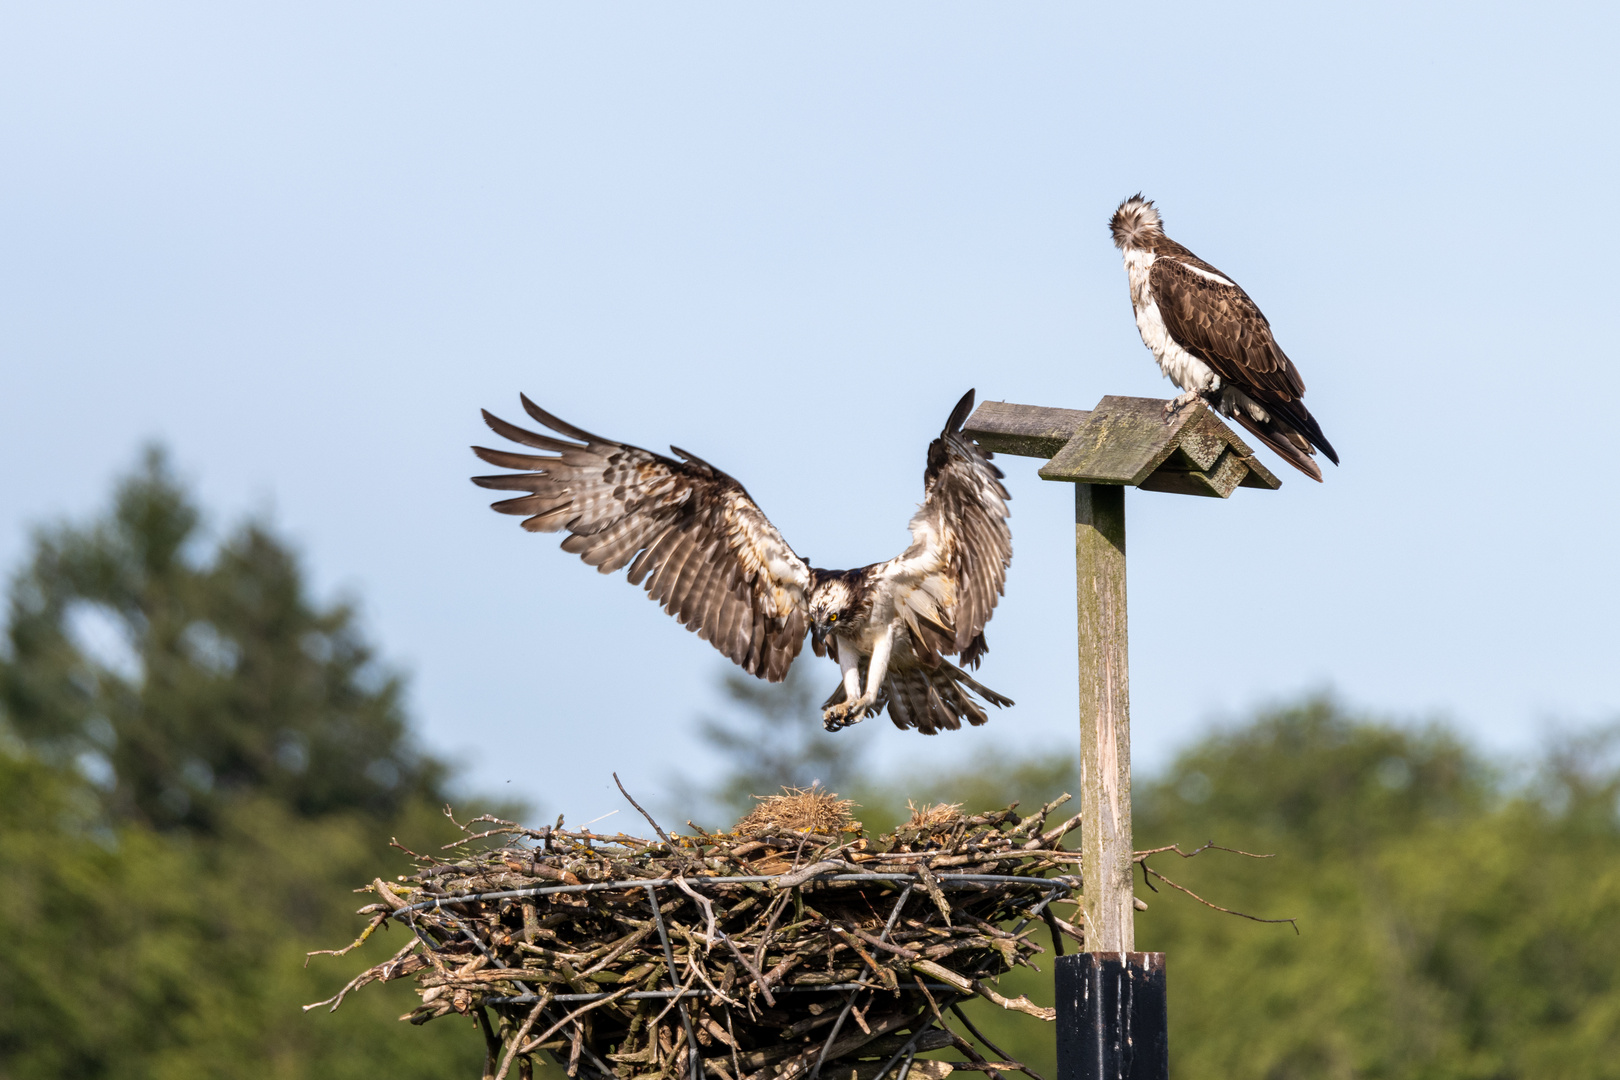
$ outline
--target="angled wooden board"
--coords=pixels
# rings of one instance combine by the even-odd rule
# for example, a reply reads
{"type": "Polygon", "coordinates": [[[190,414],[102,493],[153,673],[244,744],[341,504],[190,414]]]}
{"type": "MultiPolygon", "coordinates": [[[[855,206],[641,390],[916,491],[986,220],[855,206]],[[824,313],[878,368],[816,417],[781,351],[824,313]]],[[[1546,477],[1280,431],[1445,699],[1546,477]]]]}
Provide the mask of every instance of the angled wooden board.
{"type": "Polygon", "coordinates": [[[1050,459],[1039,471],[1041,478],[1065,482],[1127,485],[1158,492],[1226,498],[1239,486],[1272,489],[1280,488],[1280,480],[1256,459],[1250,447],[1208,407],[1198,402],[1170,414],[1163,399],[1107,396],[1091,411],[988,402],[981,404],[964,428],[989,451],[1050,459]]]}
{"type": "Polygon", "coordinates": [[[1190,414],[1175,437],[1176,449],[1136,485],[1144,490],[1225,498],[1239,486],[1274,489],[1280,486],[1280,480],[1256,459],[1251,449],[1206,406],[1199,404],[1184,411],[1190,414]]]}
{"type": "Polygon", "coordinates": [[[1191,408],[1168,415],[1162,402],[1153,399],[1106,396],[1069,442],[1039,472],[1043,479],[1073,482],[1136,485],[1145,479],[1177,449],[1177,436],[1188,421],[1191,408]]]}
{"type": "Polygon", "coordinates": [[[1023,405],[997,401],[987,401],[980,404],[964,425],[964,431],[986,449],[998,453],[1047,459],[1060,452],[1090,415],[1088,411],[1023,405]]]}

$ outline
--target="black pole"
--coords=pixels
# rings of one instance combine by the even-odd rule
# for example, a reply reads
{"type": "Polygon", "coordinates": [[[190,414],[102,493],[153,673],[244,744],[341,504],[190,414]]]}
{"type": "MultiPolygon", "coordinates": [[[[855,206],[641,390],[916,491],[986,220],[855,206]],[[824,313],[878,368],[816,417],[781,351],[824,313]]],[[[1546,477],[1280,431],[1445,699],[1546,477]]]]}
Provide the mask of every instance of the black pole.
{"type": "Polygon", "coordinates": [[[1055,976],[1057,1023],[1057,1080],[1168,1080],[1167,1002],[1164,953],[1084,953],[1057,958],[1055,976]]]}

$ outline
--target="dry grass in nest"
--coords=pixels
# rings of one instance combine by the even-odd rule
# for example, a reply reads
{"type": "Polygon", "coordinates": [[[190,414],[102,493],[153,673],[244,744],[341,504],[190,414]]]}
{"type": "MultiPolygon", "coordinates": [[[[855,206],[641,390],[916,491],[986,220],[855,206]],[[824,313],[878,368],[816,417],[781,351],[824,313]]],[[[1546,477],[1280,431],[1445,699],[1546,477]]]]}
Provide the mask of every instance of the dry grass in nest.
{"type": "Polygon", "coordinates": [[[861,832],[865,827],[851,816],[853,801],[839,798],[813,785],[809,789],[785,788],[781,794],[754,797],[758,803],[734,828],[740,837],[781,830],[825,836],[834,836],[844,832],[861,832]]]}
{"type": "Polygon", "coordinates": [[[909,828],[931,830],[943,830],[953,827],[961,818],[962,803],[925,804],[919,808],[908,799],[907,807],[911,812],[911,817],[905,826],[909,828]]]}

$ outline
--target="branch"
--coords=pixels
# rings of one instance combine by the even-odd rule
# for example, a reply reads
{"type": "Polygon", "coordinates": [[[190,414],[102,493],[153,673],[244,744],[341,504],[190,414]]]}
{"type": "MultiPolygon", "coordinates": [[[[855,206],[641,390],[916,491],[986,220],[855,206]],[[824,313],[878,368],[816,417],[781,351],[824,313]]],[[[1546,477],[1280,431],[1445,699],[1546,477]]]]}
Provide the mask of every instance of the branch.
{"type": "Polygon", "coordinates": [[[1008,1061],[1010,1068],[1016,1068],[1036,1080],[1045,1080],[1038,1073],[1024,1066],[1012,1064],[1007,1054],[984,1036],[975,1026],[958,1005],[952,1004],[950,1008],[953,1014],[982,1045],[1008,1061]]]}
{"type": "Polygon", "coordinates": [[[376,929],[385,922],[389,913],[385,911],[374,915],[362,933],[348,946],[335,950],[329,949],[317,950],[306,952],[306,957],[304,965],[307,969],[310,958],[316,955],[342,956],[365,943],[376,929]]]}
{"type": "Polygon", "coordinates": [[[588,1003],[575,1010],[553,1024],[546,1032],[520,1047],[515,1053],[522,1054],[531,1053],[557,1032],[569,1023],[576,1020],[584,1014],[604,1005],[612,1003],[635,989],[635,984],[630,984],[608,996],[588,1003]]]}
{"type": "Polygon", "coordinates": [[[615,772],[611,774],[620,791],[631,804],[652,826],[657,834],[670,849],[673,854],[676,849],[669,837],[646,810],[629,794],[615,772]]]}
{"type": "Polygon", "coordinates": [[[1205,899],[1188,889],[1172,881],[1157,871],[1149,868],[1144,861],[1142,865],[1145,874],[1151,874],[1171,887],[1183,892],[1204,905],[1218,911],[1261,923],[1289,923],[1295,930],[1297,936],[1300,932],[1295,918],[1262,918],[1219,906],[1205,899]]]}
{"type": "Polygon", "coordinates": [[[756,965],[750,961],[729,936],[721,932],[720,936],[722,941],[727,945],[747,972],[755,981],[768,1007],[775,1008],[775,1002],[765,978],[756,965]]]}
{"type": "Polygon", "coordinates": [[[1207,842],[1190,852],[1184,852],[1179,849],[1179,845],[1171,845],[1133,853],[1133,861],[1140,863],[1153,855],[1172,851],[1184,859],[1194,857],[1207,850],[1218,850],[1236,854],[1255,859],[1267,859],[1275,857],[1275,853],[1261,855],[1218,845],[1211,841],[1207,842]]]}
{"type": "Polygon", "coordinates": [[[946,984],[964,994],[976,994],[984,997],[1005,1009],[1019,1011],[1049,1022],[1056,1020],[1056,1009],[1038,1007],[1025,996],[1009,999],[987,986],[978,979],[965,976],[929,960],[918,960],[910,965],[912,971],[928,976],[946,984]]]}
{"type": "Polygon", "coordinates": [[[518,1057],[518,1051],[537,1020],[541,1015],[551,996],[548,990],[535,1005],[510,1042],[505,1057],[493,1080],[505,1080],[514,1059],[518,1057]]]}

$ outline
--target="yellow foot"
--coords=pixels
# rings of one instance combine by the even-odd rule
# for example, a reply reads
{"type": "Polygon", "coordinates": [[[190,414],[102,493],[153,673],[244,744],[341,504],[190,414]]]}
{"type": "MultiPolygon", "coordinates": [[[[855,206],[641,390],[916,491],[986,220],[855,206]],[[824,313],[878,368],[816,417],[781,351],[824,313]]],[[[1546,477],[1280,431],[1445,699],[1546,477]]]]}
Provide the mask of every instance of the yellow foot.
{"type": "Polygon", "coordinates": [[[1202,395],[1194,390],[1182,394],[1166,403],[1163,409],[1167,416],[1173,416],[1177,414],[1184,408],[1202,399],[1202,395]]]}
{"type": "Polygon", "coordinates": [[[823,710],[824,729],[830,732],[834,732],[860,722],[870,711],[865,704],[857,701],[840,703],[823,710]]]}

